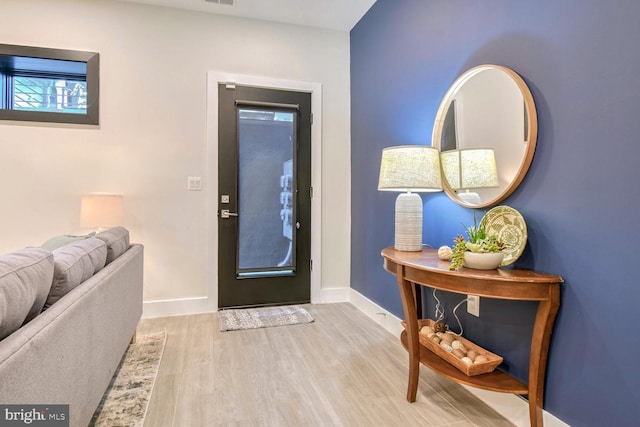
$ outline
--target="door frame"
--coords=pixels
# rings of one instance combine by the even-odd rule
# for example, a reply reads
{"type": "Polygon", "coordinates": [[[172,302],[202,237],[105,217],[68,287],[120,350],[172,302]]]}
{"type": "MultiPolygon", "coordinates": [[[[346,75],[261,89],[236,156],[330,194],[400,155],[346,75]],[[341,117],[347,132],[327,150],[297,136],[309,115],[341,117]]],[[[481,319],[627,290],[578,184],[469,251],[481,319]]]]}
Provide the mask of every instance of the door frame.
{"type": "Polygon", "coordinates": [[[218,311],[218,197],[218,84],[223,83],[272,89],[307,92],[311,94],[311,108],[313,116],[311,131],[311,183],[313,190],[313,196],[311,200],[311,257],[313,264],[310,281],[311,303],[321,303],[321,200],[322,122],[322,87],[320,83],[287,80],[238,74],[219,71],[208,71],[207,76],[207,127],[206,131],[207,173],[206,185],[203,187],[206,191],[207,239],[207,257],[208,311],[218,311]]]}

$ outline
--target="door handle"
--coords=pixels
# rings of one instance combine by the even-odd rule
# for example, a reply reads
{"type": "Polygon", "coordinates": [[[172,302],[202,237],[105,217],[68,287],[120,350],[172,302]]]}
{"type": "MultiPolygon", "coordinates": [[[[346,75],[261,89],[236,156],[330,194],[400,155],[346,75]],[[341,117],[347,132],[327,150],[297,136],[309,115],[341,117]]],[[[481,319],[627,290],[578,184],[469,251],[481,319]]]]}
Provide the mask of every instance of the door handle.
{"type": "Polygon", "coordinates": [[[227,219],[231,217],[237,217],[238,215],[238,213],[231,212],[227,209],[224,209],[220,211],[220,217],[223,218],[227,219]]]}

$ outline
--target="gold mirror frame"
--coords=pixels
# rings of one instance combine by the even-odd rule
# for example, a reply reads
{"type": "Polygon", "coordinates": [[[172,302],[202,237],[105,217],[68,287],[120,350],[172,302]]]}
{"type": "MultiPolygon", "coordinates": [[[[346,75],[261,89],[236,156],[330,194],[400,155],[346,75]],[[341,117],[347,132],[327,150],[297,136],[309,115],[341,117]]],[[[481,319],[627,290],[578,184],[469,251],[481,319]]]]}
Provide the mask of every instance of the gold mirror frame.
{"type": "MultiPolygon", "coordinates": [[[[534,100],[528,87],[522,78],[515,72],[507,67],[487,64],[475,67],[467,71],[457,78],[445,95],[439,107],[434,125],[432,137],[432,145],[442,152],[441,144],[446,117],[452,103],[464,85],[479,74],[485,71],[492,70],[500,71],[507,75],[519,89],[523,99],[525,117],[522,123],[526,126],[523,130],[524,137],[522,142],[526,144],[519,167],[509,182],[500,183],[497,196],[486,200],[481,200],[476,204],[469,203],[462,200],[457,192],[451,187],[443,171],[442,183],[444,191],[453,201],[465,207],[474,208],[482,208],[494,205],[502,201],[512,194],[525,177],[533,158],[537,141],[537,115],[534,100]]],[[[465,148],[457,146],[458,149],[465,148]]]]}

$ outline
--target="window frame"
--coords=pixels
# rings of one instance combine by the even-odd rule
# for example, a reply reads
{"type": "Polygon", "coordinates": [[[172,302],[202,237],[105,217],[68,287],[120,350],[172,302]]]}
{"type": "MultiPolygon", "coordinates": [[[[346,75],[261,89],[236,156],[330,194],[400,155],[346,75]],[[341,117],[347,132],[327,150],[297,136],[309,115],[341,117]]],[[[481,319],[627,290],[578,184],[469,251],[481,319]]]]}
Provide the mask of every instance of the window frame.
{"type": "MultiPolygon", "coordinates": [[[[0,120],[58,123],[99,125],[99,53],[95,52],[47,48],[39,47],[14,45],[0,44],[0,55],[5,56],[36,58],[80,62],[86,63],[87,110],[85,114],[42,111],[29,111],[0,108],[0,120]]],[[[8,96],[7,87],[7,82],[12,79],[4,74],[0,67],[0,96],[4,97],[8,96]]],[[[68,79],[73,79],[71,74],[68,79]]]]}

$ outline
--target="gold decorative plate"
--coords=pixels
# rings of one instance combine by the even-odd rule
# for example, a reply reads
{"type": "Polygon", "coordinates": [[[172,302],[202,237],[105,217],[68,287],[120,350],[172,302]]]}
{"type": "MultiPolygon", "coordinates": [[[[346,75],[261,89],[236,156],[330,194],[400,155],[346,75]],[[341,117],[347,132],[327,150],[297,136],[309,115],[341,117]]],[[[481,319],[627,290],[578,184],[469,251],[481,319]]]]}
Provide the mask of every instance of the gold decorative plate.
{"type": "Polygon", "coordinates": [[[516,210],[508,206],[496,206],[487,212],[481,221],[481,225],[484,225],[487,234],[495,234],[500,242],[501,241],[506,245],[506,249],[503,250],[504,256],[501,266],[506,266],[515,262],[520,256],[524,250],[528,238],[526,223],[521,214],[516,210]]]}

